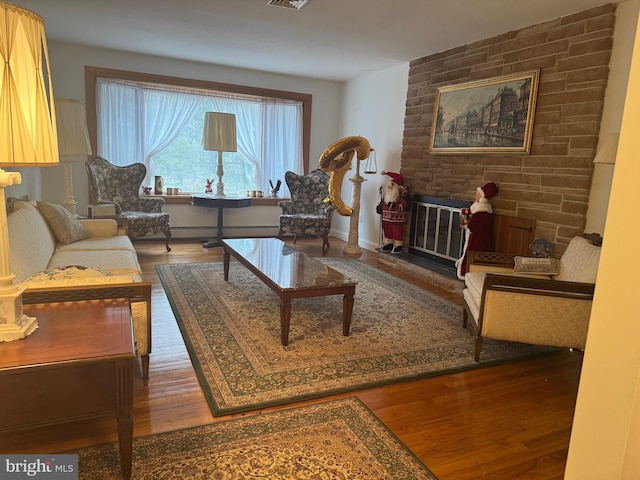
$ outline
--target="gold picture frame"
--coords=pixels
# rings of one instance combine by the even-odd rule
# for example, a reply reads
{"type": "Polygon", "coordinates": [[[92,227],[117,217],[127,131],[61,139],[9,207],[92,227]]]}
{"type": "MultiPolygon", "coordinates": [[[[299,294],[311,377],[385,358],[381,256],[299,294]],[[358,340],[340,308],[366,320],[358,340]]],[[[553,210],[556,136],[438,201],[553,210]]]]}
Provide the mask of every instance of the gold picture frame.
{"type": "Polygon", "coordinates": [[[459,154],[498,153],[530,153],[532,132],[539,77],[539,69],[524,72],[437,88],[429,149],[430,153],[459,154]]]}

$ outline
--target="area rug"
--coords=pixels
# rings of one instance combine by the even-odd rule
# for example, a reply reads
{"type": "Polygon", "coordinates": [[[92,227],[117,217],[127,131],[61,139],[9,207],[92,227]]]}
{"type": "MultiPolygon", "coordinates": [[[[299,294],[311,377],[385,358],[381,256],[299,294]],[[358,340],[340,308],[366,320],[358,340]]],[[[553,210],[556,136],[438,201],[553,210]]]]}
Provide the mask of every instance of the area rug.
{"type": "Polygon", "coordinates": [[[223,281],[223,263],[200,263],[155,265],[180,328],[199,380],[214,416],[250,410],[405,380],[475,368],[524,357],[544,350],[539,347],[489,340],[484,341],[480,363],[474,361],[474,338],[472,330],[462,328],[462,307],[358,260],[341,257],[322,259],[324,263],[357,281],[350,336],[342,336],[342,296],[333,296],[293,300],[289,344],[283,348],[280,339],[279,297],[238,262],[231,262],[229,282],[223,281]]]}
{"type": "MultiPolygon", "coordinates": [[[[301,407],[237,418],[199,427],[134,439],[132,480],[187,479],[265,479],[274,480],[305,479],[406,479],[437,479],[360,401],[353,397],[301,407]]],[[[116,443],[79,451],[79,479],[92,480],[120,479],[118,447],[116,443]]]]}

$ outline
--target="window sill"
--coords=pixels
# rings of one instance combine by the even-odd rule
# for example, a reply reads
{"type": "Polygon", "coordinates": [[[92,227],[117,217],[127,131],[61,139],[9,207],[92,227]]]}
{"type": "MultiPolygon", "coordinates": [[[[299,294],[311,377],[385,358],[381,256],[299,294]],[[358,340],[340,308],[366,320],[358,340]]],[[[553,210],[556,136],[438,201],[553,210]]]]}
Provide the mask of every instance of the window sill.
{"type": "MultiPolygon", "coordinates": [[[[191,199],[190,194],[183,194],[179,195],[149,195],[146,197],[159,198],[163,198],[168,205],[178,205],[182,204],[187,205],[191,205],[191,199]]],[[[251,206],[277,206],[279,201],[286,200],[290,200],[290,198],[278,197],[262,197],[258,198],[250,197],[251,202],[251,206]]]]}

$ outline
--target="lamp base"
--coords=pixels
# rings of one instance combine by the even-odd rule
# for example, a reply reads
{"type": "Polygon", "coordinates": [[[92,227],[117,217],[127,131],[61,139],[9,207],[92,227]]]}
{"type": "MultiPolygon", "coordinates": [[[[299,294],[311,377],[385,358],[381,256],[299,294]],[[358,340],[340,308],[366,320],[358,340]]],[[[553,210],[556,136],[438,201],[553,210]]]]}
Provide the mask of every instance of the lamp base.
{"type": "Polygon", "coordinates": [[[34,332],[38,327],[37,319],[34,317],[29,317],[23,314],[15,323],[4,324],[0,324],[0,342],[5,342],[22,339],[34,332]]]}
{"type": "Polygon", "coordinates": [[[22,291],[16,288],[16,291],[0,295],[0,342],[12,341],[24,338],[34,332],[38,327],[37,319],[34,317],[30,317],[24,314],[22,310],[22,291]]]}

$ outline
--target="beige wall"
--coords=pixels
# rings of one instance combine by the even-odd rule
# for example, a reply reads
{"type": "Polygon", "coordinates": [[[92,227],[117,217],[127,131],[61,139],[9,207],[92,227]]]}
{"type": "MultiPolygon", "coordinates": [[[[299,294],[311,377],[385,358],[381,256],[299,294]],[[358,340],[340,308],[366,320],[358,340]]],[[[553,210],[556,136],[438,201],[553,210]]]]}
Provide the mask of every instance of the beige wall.
{"type": "MultiPolygon", "coordinates": [[[[621,133],[604,233],[604,239],[575,415],[565,478],[569,480],[634,480],[640,478],[640,375],[640,349],[637,342],[640,337],[640,284],[638,277],[640,258],[636,253],[639,228],[632,212],[638,201],[638,184],[640,177],[640,164],[637,153],[640,149],[640,137],[637,130],[640,125],[640,91],[637,87],[628,89],[624,105],[621,127],[621,133]]],[[[636,30],[629,82],[630,87],[640,85],[640,38],[636,30]]],[[[633,0],[624,4],[624,14],[634,19],[633,24],[638,25],[639,1],[633,0]]]]}
{"type": "MultiPolygon", "coordinates": [[[[378,190],[383,181],[380,171],[399,172],[402,143],[402,136],[408,73],[408,64],[365,76],[349,82],[344,87],[343,103],[340,132],[340,137],[360,135],[368,139],[375,152],[378,173],[374,175],[363,175],[366,179],[361,188],[361,204],[359,224],[359,247],[374,251],[378,246],[378,240],[380,233],[380,216],[375,213],[375,207],[378,202],[378,190]]],[[[350,217],[341,217],[335,214],[332,223],[332,234],[346,241],[350,227],[350,217]]],[[[355,164],[352,172],[348,172],[343,183],[342,196],[347,205],[352,205],[352,184],[347,179],[355,176],[355,164]]]]}

